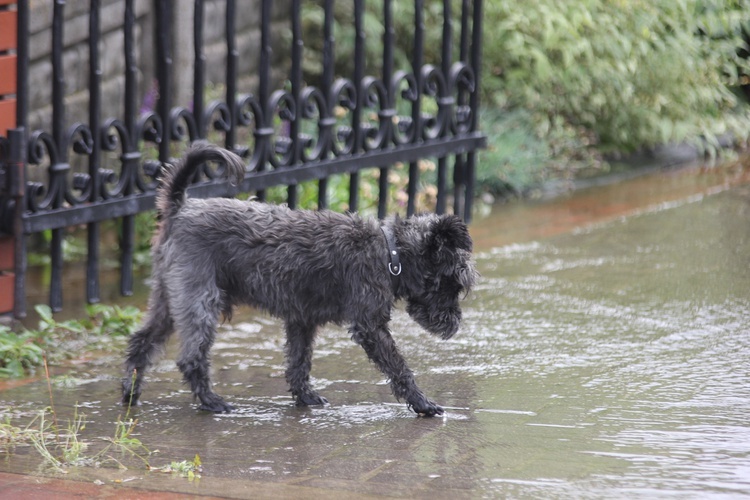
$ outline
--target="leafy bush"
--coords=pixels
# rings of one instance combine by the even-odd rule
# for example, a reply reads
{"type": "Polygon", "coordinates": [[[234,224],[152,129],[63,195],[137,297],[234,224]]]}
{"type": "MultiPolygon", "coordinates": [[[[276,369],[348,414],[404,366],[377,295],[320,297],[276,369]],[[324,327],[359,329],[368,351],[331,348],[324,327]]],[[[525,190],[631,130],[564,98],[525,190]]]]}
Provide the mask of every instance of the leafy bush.
{"type": "Polygon", "coordinates": [[[38,330],[24,330],[20,333],[16,333],[6,326],[0,325],[0,378],[18,378],[34,374],[36,369],[42,365],[45,356],[52,360],[61,360],[96,350],[105,350],[113,347],[113,341],[118,338],[122,341],[127,336],[134,331],[140,321],[141,313],[138,308],[131,306],[124,307],[95,304],[87,307],[88,318],[77,320],[56,321],[51,310],[47,305],[36,305],[35,310],[39,317],[38,330]]]}
{"type": "Polygon", "coordinates": [[[34,368],[42,364],[43,358],[43,350],[36,342],[35,334],[29,332],[25,332],[18,334],[14,332],[7,326],[0,325],[0,377],[5,378],[19,378],[34,370],[34,368]]]}
{"type": "MultiPolygon", "coordinates": [[[[479,181],[486,180],[488,189],[523,188],[549,176],[565,176],[602,167],[601,153],[615,151],[626,152],[671,142],[694,140],[711,147],[718,136],[729,132],[742,141],[750,134],[750,114],[737,89],[750,83],[747,40],[750,29],[750,0],[583,0],[579,1],[533,0],[528,2],[484,1],[484,28],[482,89],[485,106],[482,128],[489,135],[489,150],[481,155],[479,181]]],[[[337,1],[334,27],[338,75],[351,76],[354,46],[352,4],[337,1]]],[[[367,1],[363,25],[367,71],[376,75],[382,58],[382,1],[367,1]]],[[[321,35],[307,38],[305,70],[311,80],[322,70],[322,9],[319,1],[304,2],[306,32],[321,35]]],[[[408,68],[413,40],[413,3],[393,2],[397,46],[394,55],[397,65],[408,68]]],[[[439,63],[443,1],[425,0],[425,62],[439,63]]],[[[454,36],[457,40],[461,26],[455,17],[454,36]]],[[[454,14],[461,3],[454,1],[454,14]]]]}
{"type": "Polygon", "coordinates": [[[741,28],[750,18],[747,0],[632,0],[628,1],[586,0],[575,2],[538,0],[531,2],[485,2],[486,16],[494,28],[485,31],[484,90],[500,106],[529,108],[544,127],[553,128],[555,117],[562,116],[566,121],[592,130],[606,149],[629,150],[702,136],[709,138],[730,131],[746,137],[749,119],[747,109],[731,113],[738,105],[736,95],[726,86],[739,84],[742,71],[747,71],[747,61],[738,57],[737,50],[744,46],[741,28]]]}

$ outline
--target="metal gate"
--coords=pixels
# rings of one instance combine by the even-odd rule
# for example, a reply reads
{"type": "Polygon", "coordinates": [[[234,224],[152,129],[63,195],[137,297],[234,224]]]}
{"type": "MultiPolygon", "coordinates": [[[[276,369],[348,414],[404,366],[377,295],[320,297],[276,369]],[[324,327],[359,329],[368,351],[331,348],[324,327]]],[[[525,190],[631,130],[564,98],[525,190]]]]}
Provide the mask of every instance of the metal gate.
{"type": "MultiPolygon", "coordinates": [[[[453,210],[469,221],[471,214],[476,150],[484,146],[485,138],[477,129],[478,92],[482,25],[482,0],[427,2],[442,7],[442,37],[439,61],[428,65],[423,58],[425,0],[414,0],[412,61],[408,68],[395,68],[393,1],[382,0],[382,47],[377,76],[365,72],[364,0],[353,0],[354,46],[353,72],[349,75],[335,75],[334,1],[321,0],[324,37],[321,78],[313,85],[303,80],[303,45],[301,0],[292,0],[289,16],[289,74],[282,88],[272,89],[271,22],[272,0],[253,2],[226,0],[226,87],[222,97],[209,102],[205,95],[204,0],[194,0],[193,103],[188,107],[174,106],[170,92],[174,68],[170,52],[172,0],[152,1],[156,27],[153,53],[159,94],[153,110],[141,110],[137,101],[137,61],[134,48],[135,0],[124,0],[123,51],[115,56],[124,58],[122,115],[102,116],[100,21],[103,10],[98,0],[91,0],[88,15],[88,122],[68,123],[64,90],[66,79],[63,57],[65,1],[54,1],[51,56],[52,116],[51,130],[28,130],[29,1],[17,1],[18,36],[17,59],[17,127],[0,138],[0,230],[15,237],[15,316],[25,316],[26,241],[29,234],[50,230],[50,307],[62,309],[63,232],[67,226],[87,225],[87,298],[91,303],[99,300],[100,222],[110,219],[122,218],[120,243],[121,293],[132,293],[135,214],[153,208],[160,167],[187,143],[220,133],[222,145],[246,158],[251,170],[238,189],[264,197],[264,190],[275,185],[290,185],[287,202],[294,208],[297,204],[295,185],[312,179],[319,183],[318,207],[328,206],[326,183],[330,176],[341,173],[349,177],[349,210],[359,209],[360,171],[380,168],[378,215],[383,218],[388,211],[388,171],[396,163],[409,164],[406,215],[413,215],[419,176],[418,159],[437,159],[437,212],[446,212],[448,200],[453,199],[453,210]],[[234,24],[237,7],[245,8],[260,3],[260,37],[257,93],[238,93],[238,57],[234,24]],[[117,168],[103,166],[102,155],[116,156],[117,168]],[[30,169],[42,169],[43,181],[30,179],[30,169]],[[145,145],[155,152],[149,157],[144,151],[145,145]]],[[[193,197],[229,196],[230,184],[207,167],[190,191],[193,197]]]]}

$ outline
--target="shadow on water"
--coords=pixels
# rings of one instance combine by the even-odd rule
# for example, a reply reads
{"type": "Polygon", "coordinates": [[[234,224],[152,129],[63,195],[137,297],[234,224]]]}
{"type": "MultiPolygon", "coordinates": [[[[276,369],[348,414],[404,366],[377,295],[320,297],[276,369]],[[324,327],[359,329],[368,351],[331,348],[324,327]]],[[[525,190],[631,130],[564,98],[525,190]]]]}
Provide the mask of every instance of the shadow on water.
{"type": "MultiPolygon", "coordinates": [[[[176,341],[150,374],[134,435],[155,453],[147,459],[153,466],[200,456],[205,468],[201,479],[193,481],[144,470],[143,465],[128,463],[130,469],[75,467],[66,477],[88,481],[126,480],[131,487],[232,497],[346,494],[435,497],[540,497],[731,496],[750,493],[750,312],[748,256],[750,249],[750,186],[745,168],[730,169],[669,171],[578,192],[565,199],[501,207],[472,227],[482,281],[465,305],[463,330],[452,340],[438,343],[417,328],[401,310],[394,315],[393,331],[423,390],[448,408],[445,418],[417,419],[391,396],[388,386],[343,329],[325,328],[316,345],[313,382],[332,403],[324,408],[297,409],[287,394],[283,371],[283,335],[277,321],[246,311],[231,325],[223,325],[213,355],[216,389],[239,408],[231,415],[197,413],[173,363],[176,341]]],[[[83,436],[94,450],[102,445],[98,437],[111,435],[123,409],[116,404],[120,359],[103,357],[78,367],[52,390],[59,419],[71,419],[75,408],[87,419],[83,436]]],[[[1,412],[21,419],[50,403],[45,382],[41,381],[2,391],[1,412]]],[[[29,449],[18,448],[0,464],[0,470],[53,475],[29,449]]]]}

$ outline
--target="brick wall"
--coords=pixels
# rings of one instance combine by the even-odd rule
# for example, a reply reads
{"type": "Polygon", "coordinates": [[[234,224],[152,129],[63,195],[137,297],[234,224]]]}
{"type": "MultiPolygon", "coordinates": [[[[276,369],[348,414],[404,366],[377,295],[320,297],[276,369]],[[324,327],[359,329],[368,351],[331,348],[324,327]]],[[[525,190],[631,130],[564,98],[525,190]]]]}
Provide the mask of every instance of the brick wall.
{"type": "Polygon", "coordinates": [[[15,49],[17,41],[17,34],[16,11],[14,10],[15,0],[0,0],[0,135],[6,136],[8,128],[14,128],[16,124],[16,101],[15,97],[16,85],[16,62],[15,49]]]}
{"type": "MultiPolygon", "coordinates": [[[[16,59],[15,50],[17,41],[15,1],[7,0],[0,0],[0,136],[7,136],[7,129],[16,128],[16,59]]],[[[14,267],[14,239],[9,236],[0,237],[0,314],[12,312],[13,306],[14,275],[12,271],[14,267]]]]}
{"type": "MultiPolygon", "coordinates": [[[[66,86],[66,122],[88,122],[88,18],[89,0],[67,0],[65,8],[65,44],[63,57],[66,86]]],[[[53,1],[31,2],[29,88],[30,128],[49,130],[51,125],[52,67],[50,57],[53,1]]],[[[101,29],[102,110],[103,118],[122,115],[124,87],[124,70],[122,22],[124,18],[124,2],[120,0],[102,0],[101,29]]],[[[173,62],[173,106],[188,106],[192,98],[193,55],[193,2],[186,0],[174,1],[173,23],[174,37],[172,48],[173,62]]],[[[260,0],[243,0],[238,3],[236,20],[237,46],[240,53],[239,70],[241,77],[241,92],[253,91],[259,54],[260,0]]],[[[206,1],[205,6],[204,48],[208,81],[223,84],[226,61],[226,47],[224,39],[225,1],[206,1]]],[[[136,0],[136,57],[139,69],[140,99],[153,89],[154,69],[154,27],[153,2],[149,0],[136,0]]],[[[281,31],[286,28],[291,0],[274,1],[273,20],[276,45],[282,42],[281,31]]],[[[288,48],[274,51],[279,59],[273,65],[282,69],[289,52],[288,48]]],[[[6,36],[5,30],[0,30],[0,38],[6,36]]]]}
{"type": "MultiPolygon", "coordinates": [[[[51,45],[52,33],[53,1],[30,2],[29,77],[29,126],[31,130],[42,129],[50,131],[51,126],[52,78],[51,45]]],[[[66,87],[66,123],[88,122],[88,16],[90,0],[67,0],[65,7],[64,42],[63,62],[66,87]]],[[[117,0],[102,0],[101,5],[101,31],[102,111],[105,117],[122,115],[124,88],[124,66],[122,25],[124,17],[124,2],[117,0]]],[[[136,46],[136,57],[139,62],[141,94],[145,92],[154,72],[154,64],[151,55],[153,43],[153,17],[150,11],[152,2],[145,0],[136,0],[135,5],[137,24],[135,32],[136,46]]]]}

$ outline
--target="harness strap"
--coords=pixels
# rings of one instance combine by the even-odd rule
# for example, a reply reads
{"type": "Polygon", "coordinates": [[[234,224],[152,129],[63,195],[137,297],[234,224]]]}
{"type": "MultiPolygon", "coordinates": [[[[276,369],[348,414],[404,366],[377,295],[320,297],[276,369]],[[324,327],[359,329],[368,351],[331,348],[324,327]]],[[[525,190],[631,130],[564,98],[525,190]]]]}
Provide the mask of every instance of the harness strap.
{"type": "Polygon", "coordinates": [[[389,227],[381,226],[381,231],[383,232],[388,250],[388,269],[392,277],[394,292],[398,285],[399,277],[402,271],[399,254],[396,244],[396,239],[389,227]]]}

